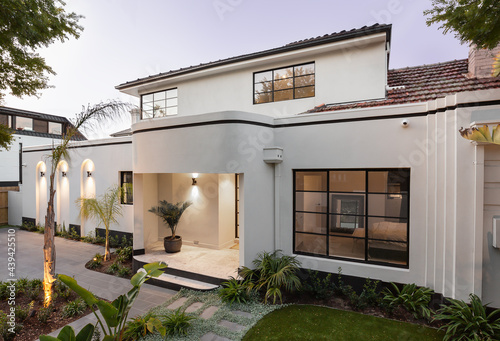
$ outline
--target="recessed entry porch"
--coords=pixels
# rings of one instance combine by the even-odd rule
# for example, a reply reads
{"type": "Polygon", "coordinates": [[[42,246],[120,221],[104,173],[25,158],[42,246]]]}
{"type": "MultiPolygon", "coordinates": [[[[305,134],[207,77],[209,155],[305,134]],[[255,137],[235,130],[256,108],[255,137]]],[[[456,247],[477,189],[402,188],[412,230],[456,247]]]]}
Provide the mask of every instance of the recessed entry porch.
{"type": "Polygon", "coordinates": [[[237,269],[240,264],[240,253],[239,198],[240,192],[239,188],[240,176],[236,174],[190,173],[134,173],[134,263],[134,268],[142,264],[157,261],[162,261],[168,264],[166,274],[204,280],[211,279],[214,284],[232,277],[237,277],[237,269]],[[170,230],[159,217],[148,210],[157,205],[160,200],[166,200],[173,203],[191,201],[192,205],[184,212],[177,227],[176,235],[182,236],[183,244],[179,253],[165,253],[163,245],[163,238],[171,235],[170,230]]]}

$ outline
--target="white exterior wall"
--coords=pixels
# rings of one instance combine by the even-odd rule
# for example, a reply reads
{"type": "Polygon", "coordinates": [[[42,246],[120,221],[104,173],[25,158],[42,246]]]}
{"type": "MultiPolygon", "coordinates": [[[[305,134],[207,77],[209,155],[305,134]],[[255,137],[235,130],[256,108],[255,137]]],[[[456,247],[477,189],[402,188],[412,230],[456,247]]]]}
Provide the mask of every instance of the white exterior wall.
{"type": "Polygon", "coordinates": [[[51,144],[53,140],[56,144],[59,139],[54,139],[43,137],[38,137],[23,135],[14,134],[14,140],[11,145],[9,150],[0,149],[0,182],[15,182],[19,181],[19,154],[20,142],[23,146],[23,149],[30,146],[35,146],[51,144]]]}
{"type": "MultiPolygon", "coordinates": [[[[104,193],[110,186],[120,184],[120,171],[132,171],[132,163],[130,157],[132,148],[129,137],[124,138],[106,139],[93,141],[79,142],[72,144],[75,148],[69,148],[71,158],[67,166],[67,176],[63,178],[61,174],[63,166],[56,174],[56,193],[55,206],[57,223],[61,225],[65,224],[67,230],[70,224],[82,225],[82,235],[86,235],[97,226],[96,222],[83,222],[79,217],[79,211],[75,203],[77,198],[93,192],[98,196],[104,193]],[[92,164],[92,177],[88,179],[86,171],[92,164]]],[[[50,170],[50,165],[44,165],[50,150],[48,146],[26,148],[23,156],[27,166],[23,170],[24,181],[21,189],[22,195],[22,217],[37,218],[37,223],[43,226],[47,207],[50,170]],[[46,174],[44,178],[40,178],[40,166],[45,166],[46,174]]],[[[123,216],[119,218],[119,223],[110,227],[110,229],[133,233],[133,205],[123,205],[123,216]]]]}
{"type": "Polygon", "coordinates": [[[353,39],[247,61],[176,77],[162,81],[149,83],[133,91],[123,91],[134,95],[136,90],[144,94],[176,87],[178,91],[178,116],[203,114],[208,112],[231,111],[244,111],[277,117],[287,116],[308,110],[323,103],[339,103],[384,98],[387,74],[385,33],[366,37],[353,39]],[[295,65],[315,61],[315,97],[262,104],[253,104],[253,73],[267,70],[295,65]]]}

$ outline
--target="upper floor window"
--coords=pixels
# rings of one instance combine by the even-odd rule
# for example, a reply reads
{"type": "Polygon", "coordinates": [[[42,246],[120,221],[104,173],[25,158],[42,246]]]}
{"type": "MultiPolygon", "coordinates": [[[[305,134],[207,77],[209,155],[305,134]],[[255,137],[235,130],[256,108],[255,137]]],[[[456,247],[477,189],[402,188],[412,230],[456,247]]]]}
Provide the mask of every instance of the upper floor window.
{"type": "Polygon", "coordinates": [[[178,99],[177,88],[172,88],[174,89],[165,90],[141,96],[141,103],[143,114],[143,118],[150,118],[163,117],[173,115],[175,115],[179,112],[177,111],[178,99]]]}
{"type": "Polygon", "coordinates": [[[61,135],[62,135],[62,124],[60,123],[53,122],[49,122],[48,125],[48,133],[52,134],[61,135]]]}
{"type": "Polygon", "coordinates": [[[0,124],[4,125],[10,128],[12,128],[12,119],[10,115],[0,114],[0,124]]]}
{"type": "Polygon", "coordinates": [[[310,97],[315,96],[315,62],[254,73],[254,104],[273,102],[310,97]]]}
{"type": "Polygon", "coordinates": [[[332,258],[407,267],[409,251],[408,247],[409,225],[409,193],[410,169],[365,170],[361,169],[343,170],[311,170],[294,172],[295,183],[294,214],[294,253],[332,258]]]}
{"type": "Polygon", "coordinates": [[[33,119],[31,118],[16,116],[15,119],[16,130],[28,130],[32,131],[33,129],[33,119]]]}

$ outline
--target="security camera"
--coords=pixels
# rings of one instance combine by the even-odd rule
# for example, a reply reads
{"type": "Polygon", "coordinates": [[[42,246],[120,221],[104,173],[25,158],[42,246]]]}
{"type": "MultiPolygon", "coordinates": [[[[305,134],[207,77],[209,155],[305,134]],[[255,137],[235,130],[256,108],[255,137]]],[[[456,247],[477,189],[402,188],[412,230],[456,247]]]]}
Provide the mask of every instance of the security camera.
{"type": "Polygon", "coordinates": [[[401,125],[403,128],[407,128],[409,125],[409,121],[408,119],[404,119],[403,121],[402,119],[401,125]]]}

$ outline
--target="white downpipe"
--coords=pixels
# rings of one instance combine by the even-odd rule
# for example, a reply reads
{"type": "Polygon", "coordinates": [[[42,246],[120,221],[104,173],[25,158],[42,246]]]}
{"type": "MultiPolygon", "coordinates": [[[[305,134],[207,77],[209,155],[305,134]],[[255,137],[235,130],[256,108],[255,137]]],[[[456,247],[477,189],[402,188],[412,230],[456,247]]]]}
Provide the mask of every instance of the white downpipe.
{"type": "Polygon", "coordinates": [[[280,240],[280,206],[279,208],[280,202],[280,192],[281,170],[281,166],[279,162],[274,165],[274,172],[275,176],[274,183],[275,186],[274,191],[274,216],[275,220],[274,225],[275,239],[275,250],[281,249],[280,246],[281,245],[280,240]]]}

